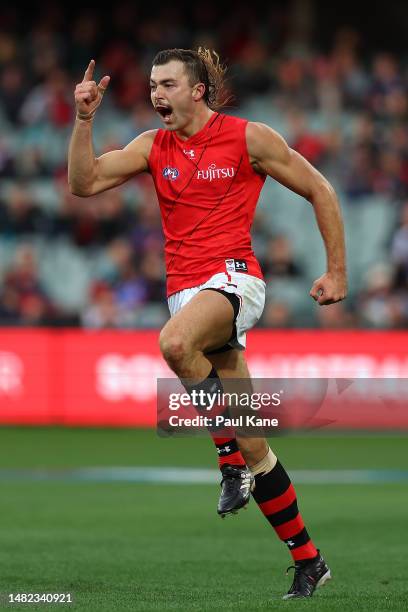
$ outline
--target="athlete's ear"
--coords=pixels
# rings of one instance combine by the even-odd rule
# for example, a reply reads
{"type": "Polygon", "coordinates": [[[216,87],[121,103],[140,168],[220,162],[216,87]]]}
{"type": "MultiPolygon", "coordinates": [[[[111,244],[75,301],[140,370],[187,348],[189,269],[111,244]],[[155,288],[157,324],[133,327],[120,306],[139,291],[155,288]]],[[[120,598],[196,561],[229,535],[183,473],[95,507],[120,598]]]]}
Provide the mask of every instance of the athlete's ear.
{"type": "Polygon", "coordinates": [[[192,92],[192,96],[194,101],[198,101],[203,98],[205,91],[205,85],[202,83],[197,83],[194,87],[192,92]]]}

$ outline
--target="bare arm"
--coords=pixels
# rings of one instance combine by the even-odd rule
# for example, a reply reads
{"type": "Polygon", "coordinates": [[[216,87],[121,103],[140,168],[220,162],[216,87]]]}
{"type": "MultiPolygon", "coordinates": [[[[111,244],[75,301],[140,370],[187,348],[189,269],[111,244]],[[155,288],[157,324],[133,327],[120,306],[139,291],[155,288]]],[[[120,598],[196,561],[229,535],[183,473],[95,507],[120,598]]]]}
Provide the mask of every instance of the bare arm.
{"type": "Polygon", "coordinates": [[[79,196],[90,196],[119,185],[135,175],[148,170],[148,159],[156,130],[153,130],[143,133],[121,150],[117,150],[106,153],[99,157],[95,157],[92,141],[92,122],[81,121],[76,119],[69,150],[68,173],[68,179],[71,192],[79,196]]]}
{"type": "Polygon", "coordinates": [[[75,99],[77,115],[70,143],[68,157],[68,180],[71,192],[79,196],[87,197],[121,184],[133,176],[148,169],[148,159],[156,131],[152,130],[140,135],[123,149],[106,153],[99,157],[95,156],[92,139],[92,125],[94,116],[109,82],[109,76],[103,77],[98,85],[92,80],[95,63],[92,59],[85,73],[83,81],[77,85],[75,92],[75,99]]]}
{"type": "Polygon", "coordinates": [[[252,165],[257,172],[267,174],[288,188],[310,201],[313,206],[320,232],[324,241],[327,257],[327,272],[314,282],[310,294],[321,305],[331,304],[345,298],[347,291],[345,247],[343,222],[339,204],[335,191],[329,182],[308,161],[295,151],[290,148],[282,137],[268,126],[258,123],[248,123],[246,136],[249,156],[252,165]]]}

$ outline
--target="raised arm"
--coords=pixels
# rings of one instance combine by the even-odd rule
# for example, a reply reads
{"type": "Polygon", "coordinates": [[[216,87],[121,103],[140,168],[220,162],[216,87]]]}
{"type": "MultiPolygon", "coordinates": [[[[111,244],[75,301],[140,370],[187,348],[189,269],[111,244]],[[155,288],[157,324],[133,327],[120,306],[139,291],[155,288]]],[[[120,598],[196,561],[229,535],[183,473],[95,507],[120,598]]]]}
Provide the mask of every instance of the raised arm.
{"type": "Polygon", "coordinates": [[[69,148],[68,161],[68,181],[71,192],[79,196],[87,197],[114,187],[123,183],[131,177],[148,169],[148,160],[156,129],[146,132],[137,137],[123,149],[106,153],[99,157],[95,156],[92,139],[92,124],[97,109],[102,101],[103,95],[109,83],[110,77],[105,75],[98,84],[92,80],[95,64],[92,59],[85,72],[82,82],[77,85],[75,91],[75,101],[77,114],[69,148]]]}
{"type": "Polygon", "coordinates": [[[288,188],[310,201],[313,206],[319,229],[325,245],[327,260],[327,272],[315,281],[309,294],[321,305],[327,305],[346,298],[347,288],[344,231],[341,212],[336,193],[326,178],[319,172],[303,157],[298,153],[290,148],[282,137],[267,125],[250,122],[247,126],[246,134],[248,151],[251,163],[256,171],[270,176],[288,188]]]}

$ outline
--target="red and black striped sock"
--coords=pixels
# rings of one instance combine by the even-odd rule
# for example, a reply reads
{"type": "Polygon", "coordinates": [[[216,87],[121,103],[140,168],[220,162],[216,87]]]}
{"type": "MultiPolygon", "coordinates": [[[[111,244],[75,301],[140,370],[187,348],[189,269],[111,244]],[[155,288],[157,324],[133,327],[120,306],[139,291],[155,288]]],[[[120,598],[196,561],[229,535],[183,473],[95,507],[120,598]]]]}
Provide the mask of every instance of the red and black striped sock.
{"type": "MultiPolygon", "coordinates": [[[[215,431],[209,427],[209,432],[214,442],[218,453],[218,462],[220,469],[223,465],[228,464],[236,466],[242,466],[246,465],[245,461],[239,449],[235,438],[231,437],[221,437],[219,432],[215,431]]],[[[198,391],[203,390],[207,393],[217,394],[218,393],[223,394],[223,388],[222,383],[215,368],[213,366],[208,377],[199,383],[192,386],[185,385],[187,391],[190,393],[194,390],[198,391]]],[[[212,411],[211,416],[215,418],[215,414],[224,414],[228,417],[228,407],[220,406],[215,406],[212,411]]],[[[223,427],[224,433],[230,429],[223,427]]],[[[199,408],[205,409],[205,404],[199,408]]]]}
{"type": "Polygon", "coordinates": [[[236,466],[245,466],[245,461],[238,447],[236,440],[233,438],[219,438],[212,434],[212,437],[218,453],[218,463],[221,470],[222,466],[228,464],[236,466]]]}
{"type": "Polygon", "coordinates": [[[255,478],[255,488],[253,496],[264,515],[275,530],[279,538],[287,544],[294,561],[298,561],[315,557],[318,553],[308,534],[298,508],[295,490],[287,473],[278,460],[273,469],[267,473],[257,474],[255,478]]]}

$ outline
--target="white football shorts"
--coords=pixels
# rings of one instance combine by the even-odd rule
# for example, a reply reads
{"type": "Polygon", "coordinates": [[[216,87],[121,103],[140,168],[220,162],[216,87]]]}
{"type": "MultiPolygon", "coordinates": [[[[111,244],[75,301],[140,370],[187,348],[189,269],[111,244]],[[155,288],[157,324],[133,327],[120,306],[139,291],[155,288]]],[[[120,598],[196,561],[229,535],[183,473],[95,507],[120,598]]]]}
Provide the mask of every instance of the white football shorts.
{"type": "Polygon", "coordinates": [[[258,278],[245,273],[235,272],[229,272],[228,275],[225,273],[218,273],[212,276],[209,280],[202,284],[194,287],[185,289],[171,295],[168,299],[168,304],[171,316],[173,316],[199,292],[204,289],[221,289],[226,292],[236,294],[240,302],[240,307],[235,321],[236,333],[227,344],[233,348],[244,350],[246,346],[246,331],[252,328],[261,317],[265,303],[265,292],[266,286],[264,281],[258,278]]]}

